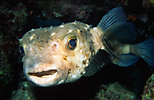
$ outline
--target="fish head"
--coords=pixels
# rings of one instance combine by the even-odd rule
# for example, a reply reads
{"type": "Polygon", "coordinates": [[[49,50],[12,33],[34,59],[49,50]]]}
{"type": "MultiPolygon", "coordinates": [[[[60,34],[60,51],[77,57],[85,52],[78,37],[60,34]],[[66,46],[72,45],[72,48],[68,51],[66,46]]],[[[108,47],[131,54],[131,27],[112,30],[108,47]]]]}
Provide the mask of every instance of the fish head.
{"type": "Polygon", "coordinates": [[[49,27],[45,28],[33,29],[25,34],[20,41],[21,46],[24,51],[24,55],[22,59],[23,65],[23,69],[26,77],[35,84],[39,86],[47,87],[48,86],[53,86],[58,85],[64,83],[72,82],[82,77],[85,72],[85,67],[87,67],[89,63],[89,61],[94,51],[94,47],[92,42],[90,30],[89,31],[90,26],[86,24],[79,22],[74,22],[70,23],[64,24],[63,25],[55,27],[49,27]]]}

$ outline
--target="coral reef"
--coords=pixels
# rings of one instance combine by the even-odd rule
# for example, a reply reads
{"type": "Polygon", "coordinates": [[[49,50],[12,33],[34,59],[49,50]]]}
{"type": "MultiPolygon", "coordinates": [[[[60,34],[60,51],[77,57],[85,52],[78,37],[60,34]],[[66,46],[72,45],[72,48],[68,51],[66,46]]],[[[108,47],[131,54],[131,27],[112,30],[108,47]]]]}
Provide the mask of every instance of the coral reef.
{"type": "Polygon", "coordinates": [[[150,78],[149,76],[149,79],[148,79],[144,88],[144,91],[142,96],[142,100],[153,100],[154,98],[154,74],[152,74],[150,78]]]}
{"type": "Polygon", "coordinates": [[[33,92],[32,89],[31,83],[30,83],[26,81],[22,81],[19,85],[19,89],[18,87],[17,91],[13,91],[12,93],[12,97],[11,100],[35,100],[35,97],[33,92]]]}
{"type": "Polygon", "coordinates": [[[143,7],[147,8],[152,7],[154,7],[154,0],[143,0],[143,7]]]}
{"type": "Polygon", "coordinates": [[[77,20],[81,20],[85,22],[89,17],[91,12],[92,13],[96,7],[94,6],[96,5],[88,4],[83,4],[75,1],[63,0],[59,0],[55,1],[57,0],[51,1],[47,0],[43,1],[39,0],[41,1],[35,1],[30,3],[34,5],[29,7],[32,9],[29,11],[33,12],[31,14],[31,16],[35,16],[35,18],[36,18],[40,17],[38,18],[54,19],[58,19],[62,21],[63,22],[65,22],[77,20]],[[37,9],[33,7],[38,7],[38,9],[37,9]],[[72,15],[74,16],[69,16],[72,15]]]}
{"type": "Polygon", "coordinates": [[[26,10],[25,6],[21,3],[19,3],[14,7],[9,7],[9,4],[5,3],[6,2],[1,2],[0,9],[0,64],[1,62],[0,67],[0,97],[1,99],[9,97],[11,94],[12,89],[16,87],[17,85],[17,80],[19,80],[18,72],[21,68],[22,67],[18,67],[21,65],[20,60],[20,56],[18,52],[18,44],[19,46],[18,40],[22,35],[24,28],[26,21],[26,10]],[[13,87],[12,85],[13,85],[15,86],[13,87]],[[3,95],[4,94],[6,95],[3,95]]]}
{"type": "MultiPolygon", "coordinates": [[[[21,56],[18,51],[18,47],[19,45],[18,40],[22,37],[24,33],[33,28],[35,28],[53,25],[58,25],[62,22],[68,22],[78,20],[94,26],[98,24],[101,19],[103,15],[113,8],[119,6],[123,7],[127,15],[127,19],[135,24],[138,33],[137,36],[136,43],[146,40],[150,38],[154,38],[154,14],[153,16],[154,8],[154,0],[102,0],[100,3],[100,0],[85,0],[87,1],[79,0],[37,0],[39,1],[31,0],[24,1],[22,0],[17,0],[15,1],[7,0],[0,2],[0,99],[3,100],[10,99],[12,95],[12,99],[22,99],[26,100],[30,99],[34,100],[36,98],[33,94],[32,89],[28,85],[30,84],[25,81],[19,81],[24,79],[24,77],[20,76],[22,72],[21,56]],[[12,93],[13,90],[15,91],[12,93]]],[[[95,83],[90,81],[85,85],[81,86],[82,90],[79,88],[78,83],[74,85],[69,90],[76,93],[69,92],[72,96],[80,95],[78,98],[81,100],[89,99],[89,92],[93,92],[98,91],[91,96],[90,97],[96,96],[94,100],[101,100],[101,99],[105,100],[113,98],[119,99],[123,99],[123,98],[132,100],[136,99],[136,95],[140,100],[143,89],[140,87],[135,88],[138,92],[133,92],[126,89],[125,86],[128,88],[130,87],[130,84],[126,84],[124,86],[116,82],[122,76],[124,77],[124,75],[127,71],[125,70],[118,78],[112,77],[108,73],[112,73],[119,68],[117,68],[110,70],[109,64],[104,70],[103,74],[106,78],[102,81],[110,80],[105,84],[107,85],[103,85],[105,83],[100,83],[101,85],[97,90],[98,85],[92,85],[95,83]],[[114,84],[108,84],[112,82],[114,84]],[[92,90],[95,89],[95,91],[92,90]]],[[[142,60],[132,67],[136,67],[137,70],[142,73],[137,74],[133,74],[138,72],[136,71],[128,74],[123,79],[126,83],[131,81],[132,85],[136,86],[136,84],[144,86],[147,78],[151,73],[154,73],[154,69],[146,64],[142,60]],[[141,76],[141,78],[137,78],[133,79],[134,76],[137,77],[141,76]],[[128,79],[127,76],[131,75],[132,77],[128,79]]],[[[143,100],[150,99],[154,96],[153,93],[153,80],[154,74],[148,80],[146,85],[142,96],[143,100]]],[[[71,98],[65,91],[70,87],[70,83],[69,85],[61,86],[58,93],[56,88],[53,89],[56,91],[52,91],[54,99],[54,93],[57,93],[55,97],[61,95],[66,99],[71,98]]],[[[99,75],[94,78],[98,80],[102,79],[102,76],[98,78],[99,75]]],[[[52,88],[48,94],[51,95],[52,88]]],[[[45,94],[46,93],[46,89],[44,89],[45,94]]]]}
{"type": "Polygon", "coordinates": [[[135,93],[132,92],[127,90],[126,87],[125,87],[121,85],[117,82],[107,85],[104,85],[100,86],[99,92],[97,92],[95,98],[92,100],[136,100],[136,96],[135,93]]]}

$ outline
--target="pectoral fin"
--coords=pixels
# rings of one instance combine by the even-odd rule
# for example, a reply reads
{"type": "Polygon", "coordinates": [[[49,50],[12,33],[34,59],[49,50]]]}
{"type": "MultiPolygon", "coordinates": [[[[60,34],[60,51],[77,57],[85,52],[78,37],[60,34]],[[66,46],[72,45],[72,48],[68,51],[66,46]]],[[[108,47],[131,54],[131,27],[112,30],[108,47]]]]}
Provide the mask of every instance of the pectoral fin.
{"type": "Polygon", "coordinates": [[[117,59],[117,58],[112,61],[113,63],[119,66],[127,67],[131,65],[136,63],[139,59],[139,57],[133,54],[129,53],[130,54],[123,54],[119,56],[120,58],[121,59],[117,59]]]}

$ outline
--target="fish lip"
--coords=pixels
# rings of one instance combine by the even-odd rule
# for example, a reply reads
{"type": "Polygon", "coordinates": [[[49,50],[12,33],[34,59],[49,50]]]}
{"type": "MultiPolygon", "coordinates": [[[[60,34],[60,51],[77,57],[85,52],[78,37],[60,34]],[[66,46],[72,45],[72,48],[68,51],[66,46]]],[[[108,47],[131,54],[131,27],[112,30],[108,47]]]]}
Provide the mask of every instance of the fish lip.
{"type": "Polygon", "coordinates": [[[46,87],[56,85],[61,79],[62,74],[63,76],[63,72],[60,68],[59,70],[59,66],[55,64],[51,64],[50,66],[43,66],[39,67],[37,66],[34,68],[30,70],[26,71],[25,72],[28,79],[29,80],[35,84],[39,86],[41,86],[46,87]],[[47,70],[47,74],[44,74],[44,75],[40,73],[46,73],[47,70]],[[51,72],[53,74],[50,74],[50,70],[51,71],[55,71],[53,72],[51,72]]]}

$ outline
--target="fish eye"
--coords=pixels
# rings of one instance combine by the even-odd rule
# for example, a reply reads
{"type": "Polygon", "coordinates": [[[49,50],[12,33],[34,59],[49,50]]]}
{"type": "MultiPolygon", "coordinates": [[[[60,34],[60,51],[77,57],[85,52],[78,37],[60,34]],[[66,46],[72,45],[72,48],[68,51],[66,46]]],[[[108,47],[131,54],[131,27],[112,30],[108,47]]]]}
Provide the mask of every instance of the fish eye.
{"type": "Polygon", "coordinates": [[[21,54],[25,54],[25,53],[24,49],[22,45],[20,45],[19,50],[21,54]]]}
{"type": "Polygon", "coordinates": [[[69,49],[74,50],[77,44],[77,39],[74,35],[73,37],[70,37],[67,41],[69,49]]]}

